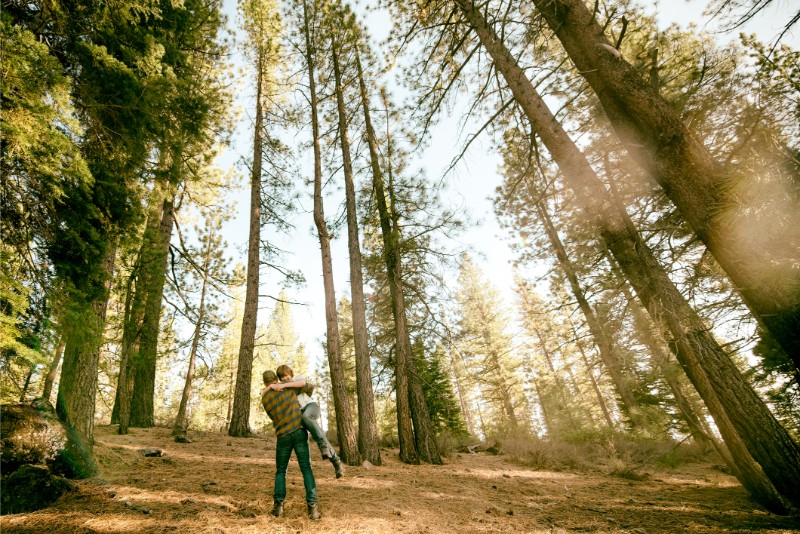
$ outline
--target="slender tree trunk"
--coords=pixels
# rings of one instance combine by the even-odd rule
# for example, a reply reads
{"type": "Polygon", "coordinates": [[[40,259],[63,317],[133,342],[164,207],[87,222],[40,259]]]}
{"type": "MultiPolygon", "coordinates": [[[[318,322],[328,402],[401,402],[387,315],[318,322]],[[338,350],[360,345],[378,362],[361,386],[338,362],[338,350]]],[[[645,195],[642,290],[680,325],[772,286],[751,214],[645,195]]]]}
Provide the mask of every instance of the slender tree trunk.
{"type": "MultiPolygon", "coordinates": [[[[760,321],[791,358],[796,369],[800,367],[800,270],[787,268],[780,276],[762,276],[764,267],[773,263],[772,252],[768,247],[753,246],[745,241],[750,238],[740,235],[725,222],[730,218],[719,215],[729,207],[724,168],[715,161],[700,141],[693,136],[678,113],[658,92],[658,87],[645,79],[622,57],[608,51],[615,50],[583,0],[533,0],[536,6],[558,38],[579,71],[596,93],[612,125],[632,156],[659,181],[665,192],[730,278],[755,317],[760,321]]],[[[786,258],[796,257],[796,251],[785,250],[786,258]]]]}
{"type": "Polygon", "coordinates": [[[682,296],[636,231],[626,213],[617,210],[602,183],[580,151],[571,140],[536,91],[530,81],[478,10],[469,0],[456,0],[472,26],[534,128],[561,170],[565,180],[575,192],[585,211],[625,273],[643,304],[655,320],[663,320],[668,325],[679,361],[707,405],[744,476],[740,479],[756,500],[772,510],[781,511],[785,509],[775,489],[797,505],[800,501],[800,448],[753,390],[698,316],[682,296]],[[757,470],[747,470],[747,458],[741,452],[745,447],[762,468],[766,477],[757,470]]]}
{"type": "Polygon", "coordinates": [[[30,383],[34,373],[36,365],[30,364],[28,370],[26,374],[26,378],[23,386],[21,390],[19,402],[24,402],[27,395],[28,390],[30,386],[30,383]]]}
{"type": "Polygon", "coordinates": [[[552,435],[553,430],[552,421],[547,407],[545,398],[542,393],[539,379],[534,379],[533,381],[537,395],[539,399],[539,403],[545,423],[545,430],[548,435],[552,435]]]}
{"type": "Polygon", "coordinates": [[[473,424],[471,410],[468,405],[464,391],[464,387],[461,381],[461,377],[463,374],[457,360],[457,356],[455,350],[451,350],[451,362],[454,380],[459,399],[460,406],[466,423],[467,431],[470,435],[475,435],[474,422],[473,424]]]}
{"type": "Polygon", "coordinates": [[[360,249],[353,171],[350,153],[350,144],[347,128],[346,111],[338,55],[337,43],[334,42],[331,51],[334,69],[339,130],[342,152],[345,181],[351,292],[352,302],[351,307],[354,339],[358,412],[358,450],[364,459],[375,465],[380,465],[381,461],[375,410],[366,319],[366,310],[362,274],[362,257],[360,249]]]}
{"type": "MultiPolygon", "coordinates": [[[[670,365],[669,358],[656,338],[652,329],[652,325],[638,303],[634,301],[634,297],[623,280],[622,288],[625,297],[630,303],[630,308],[635,328],[639,338],[648,349],[653,361],[661,372],[675,400],[679,410],[685,421],[694,440],[705,449],[715,448],[719,451],[721,445],[716,440],[684,392],[674,368],[670,365]]],[[[725,453],[719,452],[724,457],[725,453]]]]}
{"type": "Polygon", "coordinates": [[[131,405],[130,426],[148,428],[155,425],[154,412],[155,378],[158,353],[158,343],[167,261],[174,219],[174,198],[169,192],[163,202],[160,226],[142,268],[149,271],[145,291],[146,299],[140,337],[139,353],[135,365],[135,375],[131,405]]]}
{"type": "Polygon", "coordinates": [[[379,161],[377,139],[371,121],[368,95],[359,56],[355,57],[358,71],[361,95],[364,112],[366,133],[370,156],[371,168],[373,176],[373,188],[375,192],[384,247],[383,254],[386,267],[395,329],[395,383],[399,446],[399,456],[401,461],[411,464],[419,464],[419,459],[414,437],[408,388],[408,357],[406,343],[406,322],[404,302],[400,280],[401,268],[398,246],[399,238],[393,228],[385,195],[385,185],[379,161]]]}
{"type": "Polygon", "coordinates": [[[52,387],[64,352],[65,344],[64,340],[62,337],[58,343],[45,380],[43,390],[42,397],[49,402],[52,392],[52,387]]]}
{"type": "Polygon", "coordinates": [[[322,170],[317,97],[314,70],[314,58],[312,48],[310,23],[307,0],[303,1],[305,46],[305,56],[308,70],[314,156],[314,204],[313,215],[320,243],[325,297],[326,327],[326,342],[340,451],[340,455],[346,463],[357,464],[359,455],[356,433],[353,428],[351,411],[341,359],[340,338],[337,320],[337,315],[330,246],[331,237],[325,220],[322,193],[322,170]]]}
{"type": "Polygon", "coordinates": [[[509,390],[511,373],[502,365],[499,353],[495,347],[495,342],[488,328],[484,328],[481,334],[485,348],[487,349],[488,360],[490,364],[489,371],[486,375],[492,376],[493,384],[500,394],[500,399],[502,404],[503,412],[507,418],[510,430],[515,431],[519,428],[518,422],[509,390]]]}
{"type": "Polygon", "coordinates": [[[208,243],[203,266],[203,280],[195,328],[194,330],[187,372],[178,412],[173,426],[172,433],[175,441],[184,442],[188,442],[187,435],[189,420],[187,414],[187,408],[192,392],[192,383],[195,371],[196,358],[200,339],[205,318],[205,300],[207,291],[208,279],[208,271],[211,259],[211,245],[208,243]]]}
{"type": "Polygon", "coordinates": [[[606,422],[609,428],[613,430],[615,429],[615,425],[608,409],[607,404],[594,375],[592,371],[592,365],[589,360],[582,345],[578,339],[577,333],[573,326],[573,332],[576,338],[576,344],[582,359],[586,367],[586,372],[590,379],[592,387],[602,411],[606,422]]]}
{"type": "Polygon", "coordinates": [[[82,305],[74,302],[75,308],[68,321],[63,321],[62,325],[65,344],[61,375],[56,404],[56,411],[61,421],[73,428],[77,433],[88,451],[92,450],[98,371],[108,297],[108,289],[112,278],[116,254],[116,244],[109,244],[106,254],[102,261],[102,267],[107,276],[102,296],[93,302],[82,305]]]}
{"type": "MultiPolygon", "coordinates": [[[[118,433],[122,435],[127,434],[130,420],[130,403],[133,391],[133,368],[134,356],[138,343],[139,322],[141,306],[135,304],[141,301],[141,292],[134,289],[134,273],[128,280],[127,286],[120,360],[115,405],[117,412],[118,433]]],[[[114,422],[114,414],[112,409],[112,425],[114,422]]]]}
{"type": "Polygon", "coordinates": [[[570,404],[567,399],[567,395],[566,386],[561,378],[554,365],[549,349],[547,348],[546,339],[538,328],[533,328],[538,338],[542,354],[547,364],[554,381],[559,396],[561,401],[562,409],[566,414],[569,420],[571,427],[575,427],[575,421],[570,404]]]}
{"type": "MultiPolygon", "coordinates": [[[[576,377],[572,365],[569,364],[566,356],[563,350],[560,347],[558,351],[564,364],[571,383],[576,396],[586,402],[586,399],[579,382],[576,377]]],[[[592,426],[596,426],[596,421],[590,409],[586,411],[589,421],[592,426]]]]}
{"type": "Polygon", "coordinates": [[[264,73],[263,64],[264,58],[260,53],[258,60],[257,88],[252,171],[250,179],[250,216],[246,289],[236,379],[228,434],[237,437],[247,437],[252,434],[249,424],[255,337],[257,322],[260,281],[259,277],[261,236],[261,186],[263,153],[264,73]]]}
{"type": "MultiPolygon", "coordinates": [[[[541,200],[537,200],[535,204],[536,210],[561,267],[568,280],[572,292],[585,319],[597,347],[599,355],[605,366],[619,396],[625,411],[634,426],[640,426],[644,423],[639,405],[629,385],[630,379],[623,371],[610,339],[586,297],[577,277],[576,270],[546,209],[541,200]]],[[[529,179],[525,179],[534,199],[539,197],[529,179]]]]}

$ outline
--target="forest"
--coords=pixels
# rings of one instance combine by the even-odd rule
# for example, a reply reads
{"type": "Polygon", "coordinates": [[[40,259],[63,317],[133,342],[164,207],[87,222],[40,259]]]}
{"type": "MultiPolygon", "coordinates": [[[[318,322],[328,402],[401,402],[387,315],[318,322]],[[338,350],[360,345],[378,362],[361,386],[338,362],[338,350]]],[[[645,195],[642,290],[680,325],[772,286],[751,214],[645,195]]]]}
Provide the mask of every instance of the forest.
{"type": "MultiPolygon", "coordinates": [[[[662,23],[674,3],[598,0],[382,0],[362,5],[341,0],[2,0],[0,263],[0,380],[2,439],[2,530],[10,532],[283,532],[566,531],[651,532],[800,529],[800,51],[794,44],[800,10],[773,0],[707,0],[691,25],[662,23]],[[323,521],[311,527],[295,503],[285,522],[270,517],[275,432],[261,405],[262,373],[283,364],[315,384],[327,434],[347,470],[341,481],[315,456],[323,521]],[[471,245],[481,217],[493,219],[502,236],[471,245]],[[476,181],[492,190],[486,214],[474,212],[476,181]],[[501,246],[512,260],[507,275],[486,266],[501,246]],[[773,17],[770,35],[742,31],[753,18],[773,17]],[[422,154],[447,159],[431,174],[422,154]]],[[[296,468],[290,466],[289,499],[302,499],[296,468]]]]}

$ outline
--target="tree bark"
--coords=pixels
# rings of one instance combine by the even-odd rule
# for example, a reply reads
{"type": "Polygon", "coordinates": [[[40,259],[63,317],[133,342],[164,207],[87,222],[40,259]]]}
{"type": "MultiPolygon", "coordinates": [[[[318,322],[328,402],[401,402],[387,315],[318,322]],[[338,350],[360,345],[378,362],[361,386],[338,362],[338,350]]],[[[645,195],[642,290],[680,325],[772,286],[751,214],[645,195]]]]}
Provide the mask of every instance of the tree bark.
{"type": "Polygon", "coordinates": [[[250,219],[248,245],[248,258],[246,280],[246,289],[236,378],[228,435],[238,437],[248,437],[252,434],[249,423],[255,336],[257,321],[260,283],[261,209],[261,185],[263,154],[264,84],[263,54],[259,53],[258,62],[256,105],[252,171],[250,179],[250,219]]]}
{"type": "Polygon", "coordinates": [[[141,329],[139,351],[134,368],[135,374],[131,404],[130,426],[148,428],[155,425],[154,411],[155,378],[158,353],[158,343],[167,261],[174,219],[174,197],[168,193],[163,202],[161,220],[158,232],[143,262],[142,269],[149,271],[145,291],[146,299],[141,329]]]}
{"type": "Polygon", "coordinates": [[[626,212],[616,209],[603,184],[580,151],[567,135],[508,50],[470,0],[455,0],[474,29],[533,127],[562,171],[565,180],[575,193],[588,217],[620,265],[644,306],[655,320],[664,320],[669,330],[680,363],[706,403],[738,465],[745,476],[742,481],[749,492],[765,506],[776,511],[785,511],[775,489],[796,505],[800,502],[800,448],[753,390],[698,316],[682,296],[636,231],[626,212]],[[766,478],[756,470],[746,470],[747,461],[738,444],[743,445],[763,469],[766,478]]]}
{"type": "Polygon", "coordinates": [[[113,273],[117,245],[109,244],[105,257],[102,261],[103,269],[107,274],[103,296],[89,303],[74,302],[69,321],[64,321],[62,325],[65,346],[60,380],[56,404],[56,411],[61,421],[76,431],[87,450],[91,452],[93,441],[94,418],[99,364],[108,298],[108,289],[113,273]]]}
{"type": "Polygon", "coordinates": [[[117,388],[111,419],[112,424],[119,423],[118,434],[127,434],[130,422],[131,406],[135,374],[135,366],[139,357],[142,326],[147,289],[154,270],[145,267],[149,259],[155,237],[158,233],[163,213],[163,200],[154,194],[150,205],[145,232],[137,257],[127,282],[123,323],[123,331],[120,352],[120,365],[117,388]]]}
{"type": "Polygon", "coordinates": [[[65,345],[64,338],[60,339],[56,348],[55,353],[50,365],[48,373],[45,379],[43,390],[42,397],[49,402],[52,392],[52,388],[64,351],[65,345]]]}
{"type": "Polygon", "coordinates": [[[364,459],[375,465],[381,464],[374,400],[366,319],[366,311],[362,273],[362,257],[360,249],[354,182],[343,90],[338,55],[338,44],[334,41],[331,52],[333,61],[340,140],[344,167],[350,270],[351,302],[356,368],[356,380],[358,411],[358,450],[364,459]]]}
{"type": "MultiPolygon", "coordinates": [[[[800,270],[787,268],[780,276],[763,276],[758,272],[774,261],[766,247],[753,246],[726,224],[726,218],[719,214],[729,208],[726,193],[725,169],[715,161],[701,142],[692,135],[677,112],[658,93],[658,89],[646,80],[620,55],[607,52],[614,48],[582,0],[533,0],[536,6],[558,38],[579,71],[596,93],[612,125],[630,153],[660,184],[668,196],[729,277],[751,311],[792,359],[796,369],[800,367],[800,270]]],[[[786,258],[796,257],[796,251],[785,250],[786,258]]]]}
{"type": "Polygon", "coordinates": [[[334,287],[330,246],[331,237],[325,220],[322,193],[322,170],[317,97],[314,70],[314,60],[311,40],[308,1],[304,0],[303,5],[305,48],[304,52],[308,70],[314,156],[314,202],[313,215],[321,250],[326,319],[326,345],[330,371],[338,438],[340,447],[340,455],[346,463],[358,462],[358,447],[356,434],[353,428],[351,411],[341,359],[340,340],[334,287]]]}
{"type": "Polygon", "coordinates": [[[371,168],[384,248],[383,253],[390,293],[392,311],[395,327],[395,378],[396,408],[398,425],[399,455],[401,461],[411,464],[419,464],[419,459],[414,437],[408,388],[408,347],[405,341],[407,331],[403,293],[401,282],[401,265],[398,247],[399,237],[393,227],[385,195],[386,187],[379,161],[377,139],[371,120],[369,109],[369,101],[359,56],[356,54],[356,63],[359,75],[359,82],[364,113],[366,134],[370,155],[371,168]]]}

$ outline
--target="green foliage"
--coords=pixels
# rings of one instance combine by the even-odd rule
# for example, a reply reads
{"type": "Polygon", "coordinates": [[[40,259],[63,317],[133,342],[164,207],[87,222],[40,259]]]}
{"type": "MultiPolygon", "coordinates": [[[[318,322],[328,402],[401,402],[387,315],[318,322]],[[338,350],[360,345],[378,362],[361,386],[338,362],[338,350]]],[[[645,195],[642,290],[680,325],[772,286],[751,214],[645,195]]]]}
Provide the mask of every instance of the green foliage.
{"type": "Polygon", "coordinates": [[[426,349],[419,338],[411,347],[416,356],[417,370],[421,379],[423,391],[433,427],[437,434],[446,433],[454,437],[467,436],[467,431],[460,408],[454,394],[450,380],[443,367],[442,361],[444,357],[443,351],[440,347],[426,355],[426,349]]]}

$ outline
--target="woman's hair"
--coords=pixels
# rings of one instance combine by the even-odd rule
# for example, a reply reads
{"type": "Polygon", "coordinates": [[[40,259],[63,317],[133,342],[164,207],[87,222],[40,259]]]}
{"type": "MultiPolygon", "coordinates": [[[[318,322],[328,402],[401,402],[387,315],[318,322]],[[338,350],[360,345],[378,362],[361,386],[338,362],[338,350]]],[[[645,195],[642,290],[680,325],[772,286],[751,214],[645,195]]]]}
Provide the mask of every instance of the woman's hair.
{"type": "Polygon", "coordinates": [[[279,379],[283,380],[286,377],[293,377],[293,370],[289,366],[284,364],[279,366],[276,370],[276,373],[279,379]]]}

